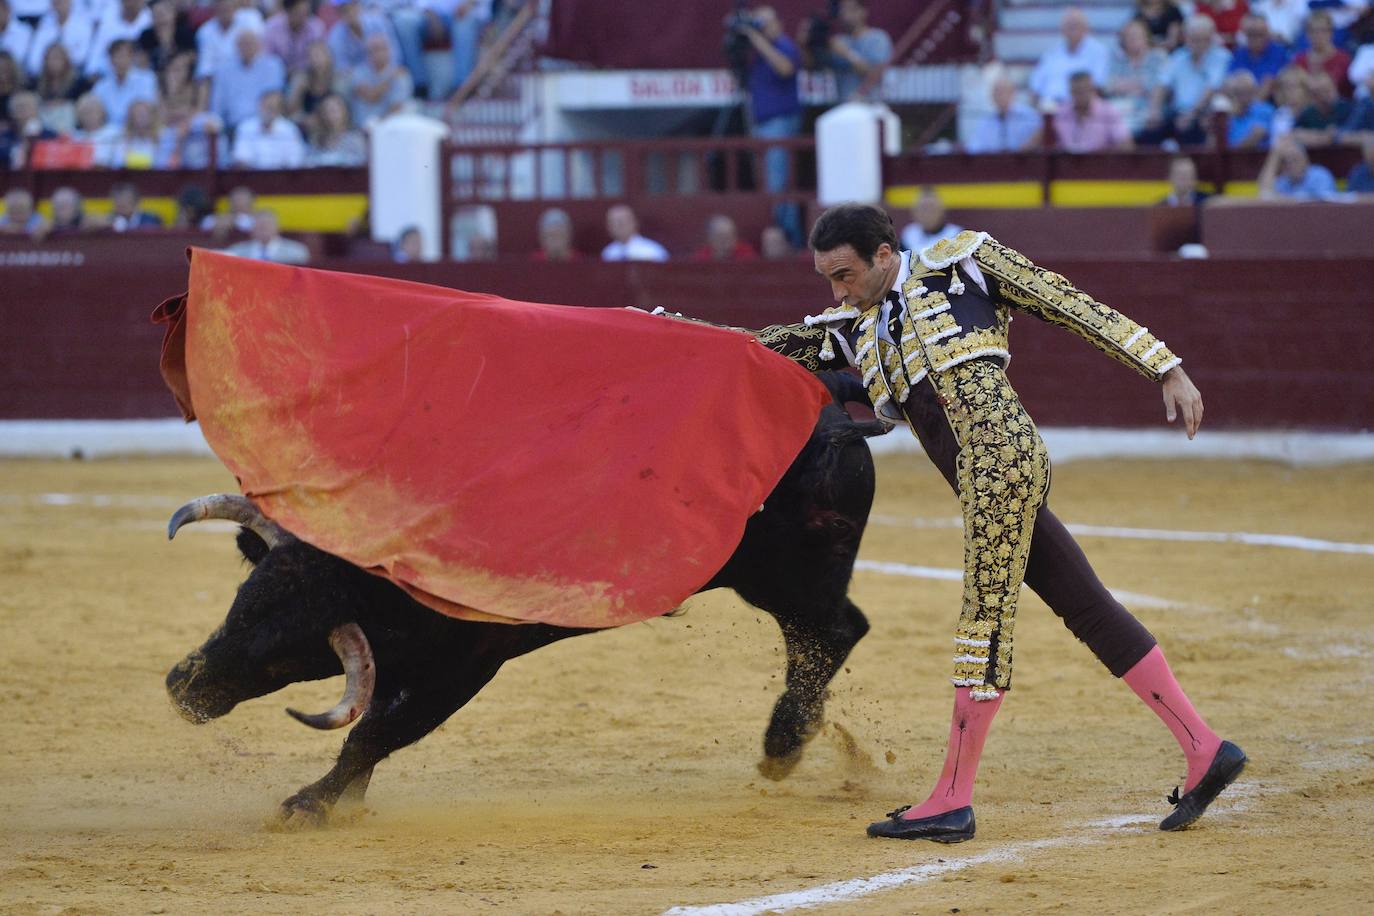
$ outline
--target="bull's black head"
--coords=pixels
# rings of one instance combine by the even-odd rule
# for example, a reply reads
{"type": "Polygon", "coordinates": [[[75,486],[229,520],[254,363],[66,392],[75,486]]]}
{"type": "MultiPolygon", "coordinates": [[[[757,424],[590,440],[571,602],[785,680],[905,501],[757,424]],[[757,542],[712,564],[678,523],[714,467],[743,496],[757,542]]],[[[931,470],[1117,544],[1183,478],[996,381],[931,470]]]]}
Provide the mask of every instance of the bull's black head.
{"type": "MultiPolygon", "coordinates": [[[[326,678],[343,672],[350,675],[344,700],[329,714],[296,717],[316,727],[336,727],[357,717],[371,692],[372,662],[366,639],[355,619],[362,604],[359,578],[368,575],[338,558],[269,528],[260,534],[246,528],[239,535],[240,551],[255,566],[240,588],[223,624],[198,648],[171,669],[166,678],[167,690],[178,712],[192,722],[201,723],[227,714],[240,702],[277,691],[291,683],[326,678]]],[[[189,519],[174,517],[172,530],[189,519]]],[[[189,517],[215,517],[212,512],[189,517]]]]}

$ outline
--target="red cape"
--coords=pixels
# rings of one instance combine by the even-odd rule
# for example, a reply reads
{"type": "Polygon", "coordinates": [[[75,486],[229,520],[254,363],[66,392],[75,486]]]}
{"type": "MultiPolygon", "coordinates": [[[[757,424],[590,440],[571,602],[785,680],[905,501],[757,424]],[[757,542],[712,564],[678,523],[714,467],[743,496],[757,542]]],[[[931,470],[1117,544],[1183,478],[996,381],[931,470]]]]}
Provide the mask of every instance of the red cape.
{"type": "Polygon", "coordinates": [[[708,581],[736,548],[746,524],[799,452],[829,394],[809,373],[743,334],[629,311],[526,303],[396,280],[283,266],[194,249],[187,295],[162,304],[153,319],[167,323],[162,371],[187,419],[198,418],[207,441],[262,512],[303,539],[395,582],[426,605],[455,617],[587,627],[617,626],[669,612],[708,581]]]}

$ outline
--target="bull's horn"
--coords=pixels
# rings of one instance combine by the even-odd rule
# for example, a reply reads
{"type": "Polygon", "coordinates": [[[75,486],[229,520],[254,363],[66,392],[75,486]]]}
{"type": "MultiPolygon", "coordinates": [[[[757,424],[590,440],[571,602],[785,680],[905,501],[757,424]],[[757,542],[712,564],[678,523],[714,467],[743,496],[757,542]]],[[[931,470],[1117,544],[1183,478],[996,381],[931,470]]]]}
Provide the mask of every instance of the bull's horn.
{"type": "Polygon", "coordinates": [[[271,549],[291,541],[292,535],[265,517],[257,507],[244,496],[232,494],[213,494],[195,499],[180,507],[173,515],[168,524],[168,539],[172,539],[180,527],[190,522],[212,518],[229,520],[245,526],[260,536],[271,549]]]}
{"type": "Polygon", "coordinates": [[[288,708],[287,713],[304,724],[322,730],[342,728],[355,720],[369,707],[375,687],[375,666],[371,648],[361,628],[355,623],[348,623],[335,628],[330,634],[329,642],[342,663],[346,677],[345,691],[339,702],[327,712],[311,715],[288,708]]]}

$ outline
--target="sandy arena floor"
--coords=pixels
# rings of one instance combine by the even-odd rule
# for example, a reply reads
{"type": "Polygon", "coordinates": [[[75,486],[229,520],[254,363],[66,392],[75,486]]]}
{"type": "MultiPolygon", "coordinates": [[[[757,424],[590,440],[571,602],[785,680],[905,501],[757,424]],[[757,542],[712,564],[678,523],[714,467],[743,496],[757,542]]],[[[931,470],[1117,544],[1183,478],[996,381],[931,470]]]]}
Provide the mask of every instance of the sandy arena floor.
{"type": "MultiPolygon", "coordinates": [[[[1251,754],[1251,768],[1193,831],[1163,835],[1154,828],[1184,764],[1167,731],[1027,592],[1018,623],[1017,685],[993,730],[980,776],[978,839],[957,847],[868,840],[862,828],[901,802],[919,801],[940,764],[948,715],[947,654],[959,593],[957,582],[860,572],[851,592],[874,626],[835,685],[827,729],[786,783],[769,783],[755,773],[762,731],[781,679],[781,640],[772,622],[723,593],[692,600],[688,615],[558,644],[515,662],[438,733],[379,766],[363,817],[317,833],[279,833],[266,828],[278,801],[327,770],[341,737],[297,726],[281,707],[326,707],[338,697],[339,681],[296,686],[198,729],[176,717],[161,687],[165,670],[217,626],[243,573],[226,530],[201,530],[168,544],[162,526],[180,501],[233,483],[213,461],[0,462],[0,913],[379,912],[657,913],[675,906],[728,903],[886,874],[826,909],[846,913],[1338,913],[1374,911],[1374,732],[1368,707],[1374,680],[1374,555],[1263,546],[1083,537],[1099,571],[1153,629],[1200,710],[1251,754]]],[[[1374,465],[1308,471],[1263,464],[1109,462],[1058,468],[1051,502],[1068,522],[1148,528],[1279,533],[1374,544],[1374,465]]],[[[922,457],[882,458],[879,499],[862,557],[945,569],[959,566],[958,531],[901,522],[952,519],[958,505],[922,457]]]]}

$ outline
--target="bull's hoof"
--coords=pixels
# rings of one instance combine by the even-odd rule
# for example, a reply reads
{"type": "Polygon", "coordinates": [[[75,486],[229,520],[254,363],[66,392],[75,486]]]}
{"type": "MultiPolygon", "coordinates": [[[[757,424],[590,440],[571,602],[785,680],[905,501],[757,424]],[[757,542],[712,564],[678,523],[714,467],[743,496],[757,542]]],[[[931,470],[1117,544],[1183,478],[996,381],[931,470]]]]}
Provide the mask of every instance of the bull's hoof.
{"type": "Polygon", "coordinates": [[[275,828],[288,831],[320,829],[328,825],[330,817],[330,807],[314,796],[298,793],[285,800],[278,809],[275,828]]]}
{"type": "Polygon", "coordinates": [[[757,764],[758,772],[769,780],[780,781],[788,777],[803,757],[800,749],[790,754],[780,757],[764,756],[757,764]]]}

